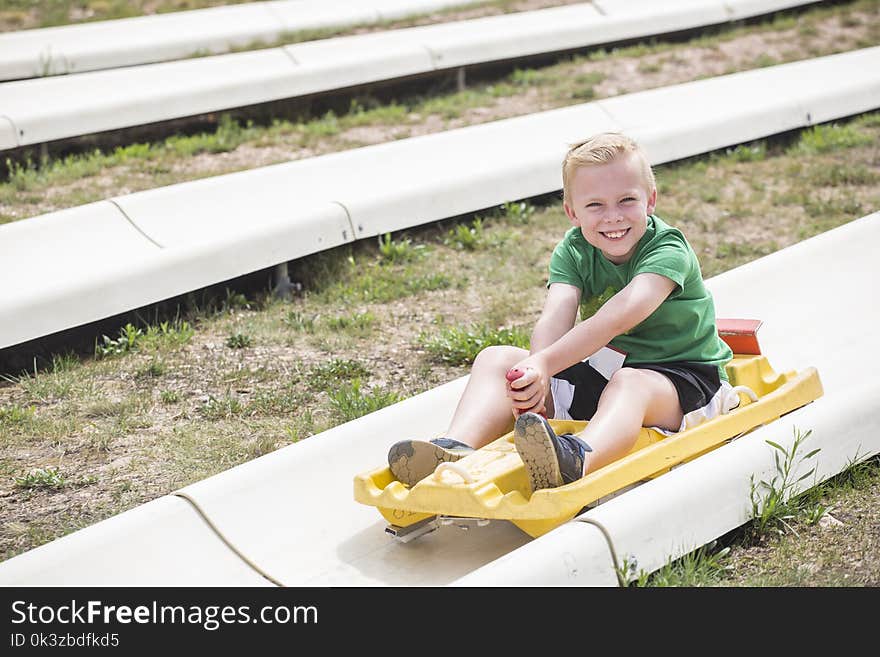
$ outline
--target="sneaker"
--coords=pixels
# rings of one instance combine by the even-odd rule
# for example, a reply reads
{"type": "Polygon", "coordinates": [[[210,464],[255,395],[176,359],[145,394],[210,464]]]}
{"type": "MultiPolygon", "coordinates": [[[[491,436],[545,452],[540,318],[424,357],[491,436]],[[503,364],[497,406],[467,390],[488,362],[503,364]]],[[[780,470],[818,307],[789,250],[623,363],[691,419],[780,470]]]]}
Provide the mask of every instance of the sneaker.
{"type": "Polygon", "coordinates": [[[438,438],[430,441],[406,440],[395,443],[389,450],[388,461],[392,473],[399,481],[411,487],[424,478],[432,474],[438,465],[442,462],[456,461],[475,451],[471,446],[455,440],[446,438],[438,438]]]}
{"type": "Polygon", "coordinates": [[[580,479],[583,475],[584,457],[585,453],[593,450],[587,443],[571,434],[556,435],[546,419],[534,413],[524,413],[517,418],[514,429],[514,441],[516,449],[525,465],[531,487],[533,492],[540,489],[557,487],[580,479]]]}

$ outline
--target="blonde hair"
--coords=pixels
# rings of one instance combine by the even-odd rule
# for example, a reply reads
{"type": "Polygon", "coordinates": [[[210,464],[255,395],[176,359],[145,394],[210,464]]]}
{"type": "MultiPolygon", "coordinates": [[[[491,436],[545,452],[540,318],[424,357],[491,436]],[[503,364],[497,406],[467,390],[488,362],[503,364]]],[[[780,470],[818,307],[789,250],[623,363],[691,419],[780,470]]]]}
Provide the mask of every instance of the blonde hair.
{"type": "Polygon", "coordinates": [[[648,193],[656,186],[655,178],[652,169],[644,152],[638,144],[631,138],[620,133],[610,132],[597,134],[583,141],[571,145],[563,161],[562,173],[563,179],[563,201],[570,206],[570,187],[571,181],[577,168],[587,166],[593,166],[611,163],[622,154],[634,154],[638,156],[642,170],[643,177],[648,193]]]}

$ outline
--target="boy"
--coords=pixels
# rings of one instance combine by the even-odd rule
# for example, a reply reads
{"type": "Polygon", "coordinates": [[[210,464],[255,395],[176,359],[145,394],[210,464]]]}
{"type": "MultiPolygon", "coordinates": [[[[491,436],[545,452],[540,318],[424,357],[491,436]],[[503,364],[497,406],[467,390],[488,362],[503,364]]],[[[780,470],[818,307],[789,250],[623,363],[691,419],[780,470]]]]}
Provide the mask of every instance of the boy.
{"type": "Polygon", "coordinates": [[[428,441],[402,440],[391,447],[388,458],[393,475],[409,486],[432,473],[439,462],[457,460],[514,428],[514,443],[525,465],[533,491],[567,484],[629,453],[644,425],[672,434],[728,411],[740,402],[727,380],[724,367],[733,354],[716,332],[714,302],[703,282],[697,257],[683,235],[654,214],[657,193],[654,175],[644,153],[632,139],[617,133],[601,133],[571,147],[563,160],[563,207],[572,225],[552,253],[546,301],[531,336],[530,352],[511,346],[490,347],[480,352],[445,437],[428,441]],[[546,418],[590,420],[580,435],[555,435],[546,418]],[[588,308],[607,298],[591,315],[588,308]],[[580,307],[582,322],[575,322],[580,307]]]}

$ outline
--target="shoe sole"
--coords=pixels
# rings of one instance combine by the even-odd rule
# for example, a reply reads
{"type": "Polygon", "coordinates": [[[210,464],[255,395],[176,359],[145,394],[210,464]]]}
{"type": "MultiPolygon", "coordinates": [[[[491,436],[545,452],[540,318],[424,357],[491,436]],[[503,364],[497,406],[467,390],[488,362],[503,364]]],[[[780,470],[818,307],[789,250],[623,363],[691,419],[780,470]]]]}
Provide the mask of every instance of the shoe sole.
{"type": "Polygon", "coordinates": [[[542,418],[533,414],[519,416],[515,424],[514,433],[514,444],[526,468],[532,492],[540,489],[560,487],[564,483],[555,449],[542,418]]]}
{"type": "Polygon", "coordinates": [[[443,462],[457,461],[473,452],[471,451],[447,449],[430,442],[414,440],[407,440],[396,443],[390,448],[388,460],[392,474],[400,481],[408,486],[412,486],[433,473],[437,466],[443,462]]]}

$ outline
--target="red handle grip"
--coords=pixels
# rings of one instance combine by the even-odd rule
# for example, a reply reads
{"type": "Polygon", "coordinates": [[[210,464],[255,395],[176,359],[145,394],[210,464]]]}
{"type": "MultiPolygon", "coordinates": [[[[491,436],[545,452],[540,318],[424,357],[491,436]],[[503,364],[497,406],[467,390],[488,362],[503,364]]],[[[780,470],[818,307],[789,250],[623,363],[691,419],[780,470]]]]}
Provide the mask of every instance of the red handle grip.
{"type": "MultiPolygon", "coordinates": [[[[510,382],[514,381],[524,375],[523,371],[517,368],[512,368],[506,372],[506,378],[509,383],[510,382]]],[[[517,414],[522,414],[523,410],[518,409],[517,414]]],[[[543,412],[539,413],[544,417],[547,415],[543,412]]]]}

